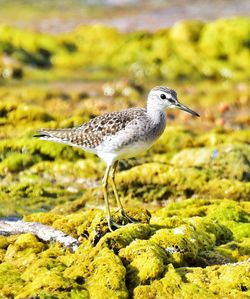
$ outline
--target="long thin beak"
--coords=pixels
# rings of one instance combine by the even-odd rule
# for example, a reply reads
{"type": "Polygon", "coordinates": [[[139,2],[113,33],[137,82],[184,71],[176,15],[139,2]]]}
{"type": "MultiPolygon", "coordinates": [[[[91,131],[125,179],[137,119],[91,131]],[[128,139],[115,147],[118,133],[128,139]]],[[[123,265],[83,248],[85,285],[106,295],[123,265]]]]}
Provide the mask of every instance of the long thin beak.
{"type": "Polygon", "coordinates": [[[179,102],[176,106],[176,108],[177,108],[181,110],[185,111],[195,116],[199,117],[200,115],[196,112],[192,110],[186,106],[180,103],[179,102]]]}

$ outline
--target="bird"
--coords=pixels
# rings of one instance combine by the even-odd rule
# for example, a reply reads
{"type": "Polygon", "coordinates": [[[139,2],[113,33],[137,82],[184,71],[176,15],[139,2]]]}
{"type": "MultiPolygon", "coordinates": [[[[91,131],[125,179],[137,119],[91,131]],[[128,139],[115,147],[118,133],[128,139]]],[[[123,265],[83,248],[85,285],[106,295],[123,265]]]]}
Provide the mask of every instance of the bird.
{"type": "Polygon", "coordinates": [[[167,120],[167,115],[165,111],[167,109],[177,108],[198,117],[200,115],[186,106],[180,103],[175,90],[168,87],[160,86],[156,86],[149,91],[145,108],[130,108],[115,112],[109,112],[94,118],[87,122],[75,127],[60,129],[40,129],[35,136],[43,140],[61,143],[80,148],[84,150],[95,154],[106,163],[106,169],[102,181],[103,192],[106,211],[107,222],[109,230],[112,231],[122,226],[112,219],[108,194],[108,189],[109,179],[118,206],[122,217],[126,219],[126,223],[128,222],[133,223],[137,221],[126,214],[117,191],[115,180],[115,176],[117,165],[119,160],[135,157],[150,148],[154,143],[162,134],[166,126],[167,120]]]}

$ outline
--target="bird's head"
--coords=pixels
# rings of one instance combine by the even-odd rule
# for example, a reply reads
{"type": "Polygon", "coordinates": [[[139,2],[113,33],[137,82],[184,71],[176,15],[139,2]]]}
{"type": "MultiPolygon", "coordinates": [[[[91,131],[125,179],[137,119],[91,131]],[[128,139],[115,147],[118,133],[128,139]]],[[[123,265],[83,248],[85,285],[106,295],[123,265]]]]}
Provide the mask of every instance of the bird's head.
{"type": "Polygon", "coordinates": [[[148,96],[148,106],[163,110],[167,108],[177,108],[187,112],[195,116],[199,116],[199,114],[179,102],[178,99],[176,91],[167,87],[163,87],[159,86],[161,87],[156,87],[151,90],[148,96]]]}

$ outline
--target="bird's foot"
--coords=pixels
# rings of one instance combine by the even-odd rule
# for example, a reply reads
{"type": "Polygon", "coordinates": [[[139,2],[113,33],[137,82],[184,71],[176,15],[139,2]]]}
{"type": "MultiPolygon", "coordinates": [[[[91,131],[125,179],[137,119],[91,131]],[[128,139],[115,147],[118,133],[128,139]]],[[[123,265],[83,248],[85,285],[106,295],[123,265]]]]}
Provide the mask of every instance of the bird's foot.
{"type": "Polygon", "coordinates": [[[139,222],[135,219],[127,215],[125,211],[122,209],[120,211],[122,217],[124,218],[131,223],[137,223],[139,222]]]}
{"type": "Polygon", "coordinates": [[[111,232],[117,229],[122,227],[122,225],[120,225],[114,221],[110,216],[107,220],[109,229],[111,232]]]}
{"type": "Polygon", "coordinates": [[[122,208],[120,211],[121,216],[123,219],[122,224],[119,224],[112,219],[112,217],[110,217],[107,219],[108,225],[110,231],[113,231],[124,226],[129,222],[130,223],[137,223],[139,222],[135,219],[127,215],[126,213],[122,208]]]}

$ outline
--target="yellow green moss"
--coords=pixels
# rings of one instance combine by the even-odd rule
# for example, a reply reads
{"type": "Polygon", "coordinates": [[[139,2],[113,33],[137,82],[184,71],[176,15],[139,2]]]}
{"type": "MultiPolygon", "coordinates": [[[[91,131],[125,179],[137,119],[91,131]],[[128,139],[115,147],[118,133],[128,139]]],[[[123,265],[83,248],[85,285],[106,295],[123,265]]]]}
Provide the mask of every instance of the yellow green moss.
{"type": "MultiPolygon", "coordinates": [[[[235,180],[231,180],[222,178],[213,178],[214,174],[210,168],[186,167],[178,167],[160,163],[150,163],[138,166],[126,172],[121,173],[116,177],[120,188],[127,199],[136,198],[142,202],[161,201],[179,197],[186,198],[194,197],[217,198],[233,198],[237,200],[241,199],[245,200],[249,198],[250,194],[250,186],[249,182],[243,182],[235,180]]],[[[245,176],[243,168],[243,179],[245,176]]],[[[223,169],[218,169],[222,172],[223,169]]],[[[236,170],[235,174],[238,175],[236,170]]]]}
{"type": "Polygon", "coordinates": [[[22,182],[16,182],[15,185],[3,185],[0,187],[1,201],[0,200],[1,211],[0,215],[3,216],[14,215],[18,216],[27,214],[29,212],[47,211],[51,209],[54,205],[56,200],[58,204],[72,200],[78,197],[78,193],[73,193],[67,190],[65,190],[64,186],[57,185],[53,186],[48,182],[43,182],[35,180],[31,182],[27,179],[26,181],[22,182]]]}
{"type": "MultiPolygon", "coordinates": [[[[26,75],[26,68],[24,72],[21,66],[35,65],[39,68],[50,68],[50,73],[62,69],[80,70],[84,67],[88,69],[90,73],[97,73],[106,79],[107,75],[114,77],[114,73],[125,73],[140,80],[145,78],[158,79],[165,79],[210,78],[214,79],[221,78],[240,80],[249,78],[249,51],[248,47],[250,26],[249,17],[235,17],[227,19],[218,20],[208,23],[194,20],[178,22],[169,29],[161,29],[154,33],[143,31],[134,32],[123,34],[114,28],[101,25],[91,25],[81,26],[70,32],[57,35],[44,34],[18,29],[4,25],[0,26],[0,53],[6,53],[15,61],[20,73],[26,75]],[[223,39],[220,38],[223,32],[223,39]]],[[[4,75],[5,80],[12,76],[4,75]]],[[[28,73],[32,71],[28,69],[28,73]]]]}
{"type": "Polygon", "coordinates": [[[164,154],[176,152],[185,148],[193,147],[194,145],[196,133],[190,130],[187,130],[181,127],[174,127],[168,126],[165,130],[163,134],[157,142],[156,142],[151,150],[154,153],[164,154]]]}
{"type": "MultiPolygon", "coordinates": [[[[82,243],[78,250],[74,253],[64,250],[59,244],[45,244],[29,233],[15,237],[1,237],[0,242],[2,261],[0,268],[1,297],[5,298],[14,296],[20,299],[38,295],[42,298],[128,298],[132,296],[139,299],[143,296],[155,298],[156,294],[161,298],[182,298],[197,294],[200,298],[230,296],[244,297],[249,291],[248,273],[249,239],[248,234],[235,234],[234,227],[249,223],[248,219],[250,207],[248,202],[237,202],[226,200],[199,200],[191,199],[181,202],[172,204],[152,212],[151,224],[130,224],[113,232],[108,232],[107,223],[103,211],[97,210],[87,210],[80,213],[68,215],[57,214],[52,212],[35,214],[26,217],[26,220],[43,222],[80,238],[82,243]],[[229,263],[243,261],[243,263],[234,265],[229,263]],[[10,274],[11,278],[5,279],[6,275],[10,274]]],[[[114,213],[115,220],[119,222],[119,214],[114,213]]]]}
{"type": "Polygon", "coordinates": [[[224,145],[219,145],[215,147],[210,147],[190,149],[185,149],[174,155],[170,162],[174,165],[181,167],[193,167],[206,167],[212,169],[213,173],[211,174],[215,177],[231,179],[236,179],[240,181],[248,181],[250,173],[250,147],[246,144],[226,144],[224,145]],[[235,166],[237,163],[237,169],[235,166]]]}
{"type": "MultiPolygon", "coordinates": [[[[18,82],[7,81],[5,65],[0,62],[1,89],[0,94],[0,177],[0,216],[24,216],[25,221],[35,221],[49,225],[79,239],[82,244],[74,254],[56,243],[47,244],[30,234],[0,238],[0,298],[90,298],[188,298],[249,297],[249,264],[245,262],[249,259],[250,186],[249,181],[250,163],[248,119],[246,113],[249,102],[249,89],[247,84],[240,81],[249,78],[248,58],[249,22],[248,18],[233,18],[206,23],[195,21],[182,21],[169,28],[150,33],[144,31],[122,34],[115,29],[102,26],[82,26],[72,32],[57,36],[28,32],[4,26],[0,28],[0,61],[3,53],[13,60],[13,67],[21,67],[24,77],[18,82]],[[171,82],[183,101],[201,113],[202,121],[199,128],[194,127],[197,123],[186,115],[168,111],[169,124],[161,139],[143,156],[128,162],[121,162],[118,167],[117,184],[119,194],[129,216],[135,218],[139,223],[127,225],[109,233],[100,181],[106,166],[92,155],[72,147],[38,140],[33,137],[37,129],[75,126],[101,113],[144,104],[144,96],[155,79],[227,78],[227,82],[198,81],[194,84],[182,82],[171,82]],[[132,81],[122,80],[103,84],[103,80],[119,77],[121,73],[132,81]],[[79,83],[78,78],[94,78],[102,81],[79,83]],[[225,122],[225,128],[208,129],[217,125],[217,120],[225,122]],[[241,80],[232,84],[228,79],[241,80]],[[223,32],[223,46],[221,42],[221,32],[223,32]],[[177,122],[186,126],[176,126],[177,122]]],[[[112,217],[118,224],[126,224],[119,211],[112,210],[112,217]]],[[[116,203],[110,187],[109,191],[111,207],[116,203]]]]}
{"type": "Polygon", "coordinates": [[[243,238],[249,238],[250,236],[250,213],[244,209],[233,202],[229,201],[224,201],[219,204],[216,209],[212,210],[208,213],[208,217],[212,219],[214,219],[225,225],[232,230],[235,240],[239,240],[243,238]]]}
{"type": "Polygon", "coordinates": [[[139,286],[135,289],[133,294],[135,299],[144,298],[155,298],[156,296],[159,298],[190,298],[188,297],[197,298],[215,298],[227,296],[230,297],[236,297],[247,298],[249,295],[249,263],[244,264],[206,267],[205,269],[199,268],[184,268],[174,269],[172,265],[168,265],[168,270],[163,278],[159,280],[155,280],[150,286],[139,286]]]}
{"type": "Polygon", "coordinates": [[[156,244],[152,242],[143,240],[136,240],[125,248],[120,250],[119,255],[123,262],[126,266],[127,276],[126,276],[130,289],[133,288],[139,284],[150,284],[153,280],[158,279],[162,276],[165,270],[165,265],[168,261],[167,256],[167,252],[162,248],[156,244]]]}
{"type": "Polygon", "coordinates": [[[120,229],[109,234],[106,234],[99,242],[97,246],[97,248],[103,248],[107,247],[110,249],[114,250],[115,253],[119,252],[120,249],[123,248],[128,245],[135,239],[148,239],[151,233],[151,230],[149,225],[143,224],[129,224],[124,227],[120,229]]]}
{"type": "Polygon", "coordinates": [[[103,298],[119,298],[124,299],[128,298],[128,294],[127,289],[125,283],[125,277],[126,271],[123,265],[118,256],[116,256],[113,252],[106,248],[100,251],[93,261],[93,265],[94,271],[92,275],[86,280],[85,286],[89,293],[90,298],[102,299],[103,298]]]}
{"type": "Polygon", "coordinates": [[[5,262],[0,264],[0,294],[2,298],[7,298],[11,296],[17,295],[19,291],[23,288],[23,281],[21,278],[21,274],[19,270],[16,266],[15,264],[5,262]]]}
{"type": "Polygon", "coordinates": [[[24,105],[19,105],[17,109],[12,111],[8,114],[8,117],[9,121],[14,123],[22,121],[27,121],[25,122],[39,120],[45,122],[53,120],[53,117],[43,109],[41,107],[37,107],[23,104],[24,105]]]}

